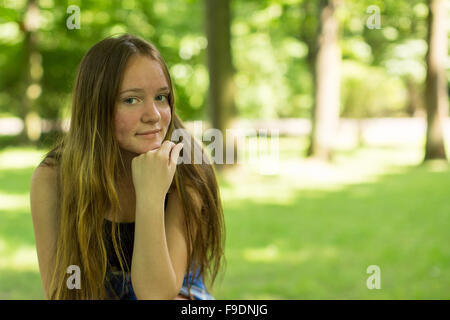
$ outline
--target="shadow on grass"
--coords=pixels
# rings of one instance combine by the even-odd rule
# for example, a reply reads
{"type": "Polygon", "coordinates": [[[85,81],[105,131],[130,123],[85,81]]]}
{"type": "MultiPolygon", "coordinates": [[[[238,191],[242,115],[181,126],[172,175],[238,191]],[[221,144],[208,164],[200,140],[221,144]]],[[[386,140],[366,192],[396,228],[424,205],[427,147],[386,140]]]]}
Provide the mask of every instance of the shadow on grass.
{"type": "Polygon", "coordinates": [[[4,198],[0,211],[0,240],[6,244],[6,252],[12,252],[23,246],[35,246],[34,234],[31,216],[29,209],[29,184],[34,168],[30,168],[0,170],[0,192],[4,198]],[[14,199],[15,195],[20,198],[14,199]]]}
{"type": "Polygon", "coordinates": [[[25,167],[27,168],[13,169],[0,169],[0,192],[6,194],[29,194],[30,180],[33,172],[35,168],[31,167],[25,167]]]}
{"type": "Polygon", "coordinates": [[[35,247],[35,241],[32,220],[30,212],[23,211],[17,210],[19,211],[0,211],[0,237],[1,241],[5,243],[6,247],[5,252],[13,252],[18,249],[22,247],[35,247]]]}
{"type": "Polygon", "coordinates": [[[10,300],[23,299],[28,300],[45,299],[40,276],[39,271],[25,271],[10,269],[2,269],[0,271],[0,300],[10,300]]]}

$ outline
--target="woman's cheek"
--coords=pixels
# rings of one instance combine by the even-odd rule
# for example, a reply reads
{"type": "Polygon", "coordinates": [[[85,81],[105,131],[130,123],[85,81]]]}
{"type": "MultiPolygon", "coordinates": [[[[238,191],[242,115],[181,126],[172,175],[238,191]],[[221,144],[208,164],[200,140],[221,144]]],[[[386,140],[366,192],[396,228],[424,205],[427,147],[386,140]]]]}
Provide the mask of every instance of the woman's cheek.
{"type": "Polygon", "coordinates": [[[164,110],[161,114],[163,123],[163,126],[165,131],[165,135],[166,135],[168,130],[171,119],[171,111],[169,108],[168,110],[164,110]]]}
{"type": "Polygon", "coordinates": [[[167,111],[166,110],[164,114],[165,116],[165,126],[168,127],[171,120],[171,112],[170,107],[167,111]]]}
{"type": "Polygon", "coordinates": [[[119,113],[116,115],[115,122],[115,129],[116,137],[120,138],[129,135],[134,127],[133,125],[134,121],[128,116],[119,113]]]}

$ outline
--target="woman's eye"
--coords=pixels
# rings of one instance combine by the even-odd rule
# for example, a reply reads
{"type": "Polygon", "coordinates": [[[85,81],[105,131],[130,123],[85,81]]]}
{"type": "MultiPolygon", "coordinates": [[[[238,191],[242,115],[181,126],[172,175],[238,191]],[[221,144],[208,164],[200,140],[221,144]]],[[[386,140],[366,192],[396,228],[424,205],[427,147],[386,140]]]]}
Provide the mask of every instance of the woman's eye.
{"type": "Polygon", "coordinates": [[[124,99],[124,102],[127,104],[131,104],[129,105],[136,104],[138,101],[138,99],[134,97],[132,97],[124,99]]]}
{"type": "Polygon", "coordinates": [[[156,98],[157,102],[158,101],[164,102],[168,100],[168,96],[166,95],[158,95],[156,98]]]}

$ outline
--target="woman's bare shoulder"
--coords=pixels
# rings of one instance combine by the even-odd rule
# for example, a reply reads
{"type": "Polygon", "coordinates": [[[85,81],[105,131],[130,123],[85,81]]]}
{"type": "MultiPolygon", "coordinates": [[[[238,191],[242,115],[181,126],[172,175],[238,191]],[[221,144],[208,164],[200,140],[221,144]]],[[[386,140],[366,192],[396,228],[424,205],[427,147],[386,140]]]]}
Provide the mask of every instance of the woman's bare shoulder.
{"type": "Polygon", "coordinates": [[[57,167],[46,165],[41,163],[37,166],[32,175],[30,183],[30,208],[33,224],[40,271],[43,281],[45,295],[48,297],[49,280],[53,271],[54,265],[53,257],[56,251],[56,247],[58,224],[58,206],[57,183],[57,167]]]}
{"type": "Polygon", "coordinates": [[[47,168],[52,168],[56,169],[58,167],[58,163],[55,158],[51,156],[47,156],[39,163],[38,168],[42,167],[47,168]]]}
{"type": "Polygon", "coordinates": [[[50,158],[46,159],[37,166],[33,172],[31,179],[30,186],[30,192],[34,193],[38,193],[45,192],[47,196],[56,195],[57,179],[57,175],[58,165],[50,158]]]}

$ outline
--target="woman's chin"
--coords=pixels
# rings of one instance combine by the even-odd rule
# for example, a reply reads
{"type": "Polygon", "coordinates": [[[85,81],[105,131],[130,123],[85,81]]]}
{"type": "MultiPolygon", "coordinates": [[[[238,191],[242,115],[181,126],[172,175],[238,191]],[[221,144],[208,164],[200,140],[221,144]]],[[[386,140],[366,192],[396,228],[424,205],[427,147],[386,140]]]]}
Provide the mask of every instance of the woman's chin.
{"type": "Polygon", "coordinates": [[[142,153],[145,153],[152,150],[156,150],[160,148],[161,146],[161,144],[159,143],[154,143],[149,146],[143,149],[142,153]]]}

